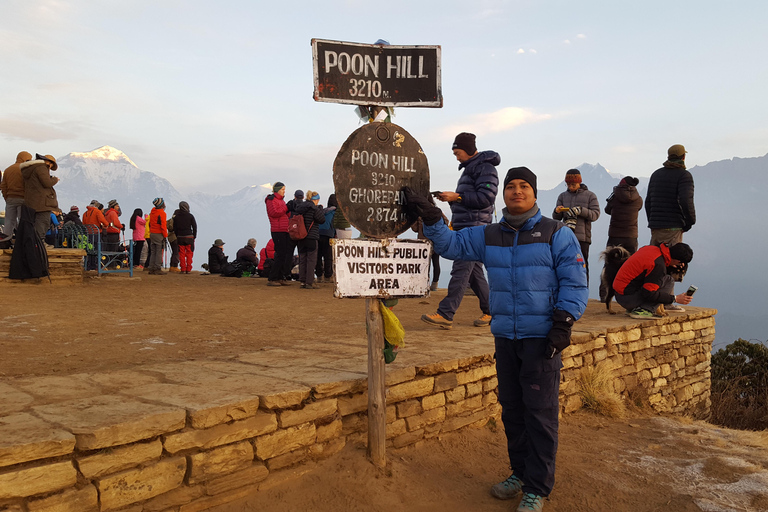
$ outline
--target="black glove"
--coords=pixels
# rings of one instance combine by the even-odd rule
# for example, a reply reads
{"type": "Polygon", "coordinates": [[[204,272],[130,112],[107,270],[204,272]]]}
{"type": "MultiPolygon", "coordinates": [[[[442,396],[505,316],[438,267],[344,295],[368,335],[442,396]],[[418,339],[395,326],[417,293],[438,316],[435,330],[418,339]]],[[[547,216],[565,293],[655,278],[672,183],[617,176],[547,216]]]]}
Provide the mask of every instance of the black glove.
{"type": "Polygon", "coordinates": [[[406,200],[406,210],[410,221],[413,222],[419,217],[421,217],[425,225],[431,226],[442,220],[442,211],[436,206],[432,205],[426,197],[420,195],[410,187],[404,187],[403,190],[406,200]]]}
{"type": "Polygon", "coordinates": [[[570,345],[571,330],[574,320],[570,314],[563,310],[555,310],[553,316],[553,324],[547,336],[547,345],[545,353],[545,358],[550,359],[570,345]]]}
{"type": "Polygon", "coordinates": [[[122,231],[124,232],[126,228],[124,224],[123,224],[121,228],[122,231]]]}

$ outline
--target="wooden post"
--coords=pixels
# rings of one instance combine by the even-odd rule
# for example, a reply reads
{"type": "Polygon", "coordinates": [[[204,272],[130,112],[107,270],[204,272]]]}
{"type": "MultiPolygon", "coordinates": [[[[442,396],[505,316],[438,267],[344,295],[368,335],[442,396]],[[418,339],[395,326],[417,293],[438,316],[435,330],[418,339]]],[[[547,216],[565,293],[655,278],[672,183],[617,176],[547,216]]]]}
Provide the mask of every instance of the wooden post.
{"type": "Polygon", "coordinates": [[[367,455],[376,467],[383,468],[386,464],[385,444],[386,436],[385,368],[383,351],[384,347],[384,341],[383,318],[380,310],[379,299],[373,298],[366,298],[366,321],[368,337],[368,442],[367,455]]]}

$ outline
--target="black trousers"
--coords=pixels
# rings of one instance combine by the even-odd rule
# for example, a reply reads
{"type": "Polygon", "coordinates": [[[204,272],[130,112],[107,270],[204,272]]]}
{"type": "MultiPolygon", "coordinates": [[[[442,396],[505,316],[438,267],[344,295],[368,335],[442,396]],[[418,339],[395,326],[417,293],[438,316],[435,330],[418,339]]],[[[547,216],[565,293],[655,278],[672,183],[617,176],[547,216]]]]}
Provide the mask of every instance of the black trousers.
{"type": "Polygon", "coordinates": [[[320,235],[318,242],[317,260],[315,270],[315,274],[318,278],[322,277],[329,278],[333,276],[332,248],[330,244],[330,237],[324,235],[320,235]]]}
{"type": "Polygon", "coordinates": [[[294,245],[287,232],[271,232],[275,250],[274,260],[269,277],[269,281],[276,281],[285,280],[286,276],[290,276],[294,245]]]}
{"type": "Polygon", "coordinates": [[[507,439],[509,460],[513,473],[524,482],[523,491],[548,496],[553,488],[555,479],[555,462],[558,444],[558,428],[560,369],[562,365],[560,353],[550,360],[544,357],[546,338],[512,339],[496,337],[495,342],[499,400],[502,407],[502,419],[507,439]]]}

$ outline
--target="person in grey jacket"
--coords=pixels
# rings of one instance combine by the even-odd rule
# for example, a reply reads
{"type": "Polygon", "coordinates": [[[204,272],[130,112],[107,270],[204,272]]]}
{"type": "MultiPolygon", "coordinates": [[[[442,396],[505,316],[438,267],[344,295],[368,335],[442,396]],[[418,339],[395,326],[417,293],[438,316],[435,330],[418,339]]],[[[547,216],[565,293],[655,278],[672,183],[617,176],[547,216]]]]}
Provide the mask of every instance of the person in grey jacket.
{"type": "Polygon", "coordinates": [[[582,177],[579,170],[571,169],[567,171],[565,179],[567,190],[559,195],[553,215],[554,219],[563,221],[569,228],[573,229],[581,248],[587,274],[589,279],[589,268],[588,264],[589,248],[591,241],[591,223],[600,217],[600,209],[597,197],[593,192],[589,191],[586,185],[582,183],[582,177]]]}

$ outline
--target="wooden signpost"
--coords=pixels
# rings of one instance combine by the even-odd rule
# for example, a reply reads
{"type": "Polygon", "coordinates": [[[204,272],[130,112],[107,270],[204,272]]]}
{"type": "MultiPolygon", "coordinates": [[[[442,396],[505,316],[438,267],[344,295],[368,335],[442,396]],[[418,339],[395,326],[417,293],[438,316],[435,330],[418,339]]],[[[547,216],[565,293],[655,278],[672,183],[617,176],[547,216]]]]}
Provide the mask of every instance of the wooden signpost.
{"type": "Polygon", "coordinates": [[[440,46],[410,46],[376,45],[312,39],[314,71],[314,97],[316,101],[364,105],[437,107],[443,107],[441,85],[440,46]]]}
{"type": "MultiPolygon", "coordinates": [[[[384,328],[380,303],[382,298],[428,296],[431,242],[416,240],[396,240],[396,236],[410,228],[403,189],[406,185],[423,194],[429,193],[429,170],[426,156],[417,141],[403,128],[391,123],[373,122],[354,131],[342,146],[334,162],[334,185],[340,210],[351,224],[368,239],[362,240],[332,240],[336,280],[335,297],[366,297],[366,324],[368,336],[368,456],[377,467],[385,467],[386,413],[384,345],[384,328]]],[[[313,39],[314,99],[318,101],[386,107],[409,106],[442,107],[439,46],[406,46],[372,45],[313,39]]]]}

